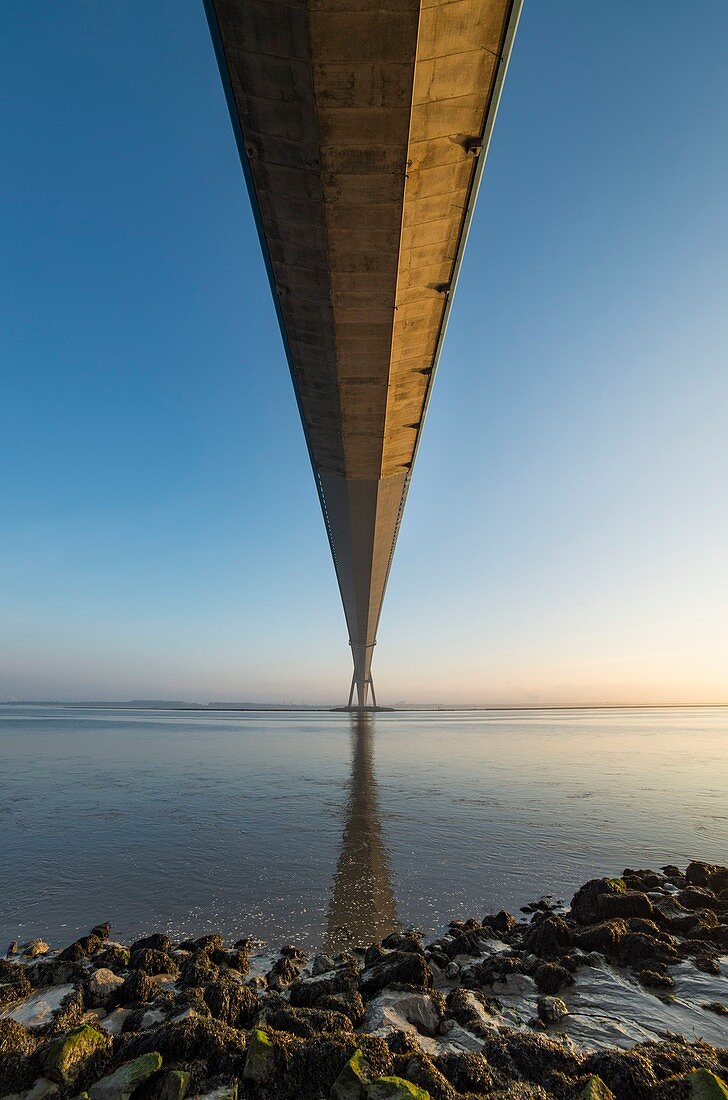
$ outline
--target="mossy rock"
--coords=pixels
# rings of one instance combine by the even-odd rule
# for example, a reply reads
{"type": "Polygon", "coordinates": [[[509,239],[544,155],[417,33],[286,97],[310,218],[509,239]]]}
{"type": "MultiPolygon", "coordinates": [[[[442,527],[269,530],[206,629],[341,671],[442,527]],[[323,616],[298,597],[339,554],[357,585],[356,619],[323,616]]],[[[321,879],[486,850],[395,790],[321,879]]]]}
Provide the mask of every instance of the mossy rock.
{"type": "Polygon", "coordinates": [[[581,1091],[578,1095],[578,1100],[614,1100],[614,1095],[601,1078],[593,1074],[588,1080],[581,1091]]]}
{"type": "Polygon", "coordinates": [[[335,1100],[359,1100],[364,1096],[366,1088],[371,1079],[370,1067],[361,1049],[357,1049],[346,1064],[331,1088],[331,1097],[335,1100]]]}
{"type": "Polygon", "coordinates": [[[159,1100],[183,1100],[189,1087],[190,1079],[190,1072],[178,1069],[167,1071],[164,1078],[159,1096],[159,1100]]]}
{"type": "Polygon", "coordinates": [[[90,1100],[128,1100],[135,1089],[162,1068],[162,1055],[155,1051],[141,1056],[120,1066],[114,1073],[103,1078],[89,1088],[90,1100]]]}
{"type": "Polygon", "coordinates": [[[275,1056],[275,1047],[273,1041],[269,1035],[260,1029],[255,1029],[252,1033],[248,1044],[243,1075],[245,1079],[253,1081],[258,1084],[266,1082],[274,1072],[275,1056]]]}
{"type": "Polygon", "coordinates": [[[724,1081],[711,1071],[705,1068],[701,1068],[689,1074],[687,1079],[690,1086],[690,1100],[728,1100],[728,1087],[724,1081]]]}
{"type": "Polygon", "coordinates": [[[65,1083],[74,1079],[84,1063],[91,1055],[109,1048],[111,1044],[110,1038],[88,1025],[81,1025],[52,1041],[41,1055],[41,1067],[46,1075],[60,1083],[65,1083]]]}
{"type": "Polygon", "coordinates": [[[430,1100],[429,1092],[400,1077],[392,1076],[384,1076],[376,1079],[367,1086],[366,1093],[366,1100],[430,1100]]]}

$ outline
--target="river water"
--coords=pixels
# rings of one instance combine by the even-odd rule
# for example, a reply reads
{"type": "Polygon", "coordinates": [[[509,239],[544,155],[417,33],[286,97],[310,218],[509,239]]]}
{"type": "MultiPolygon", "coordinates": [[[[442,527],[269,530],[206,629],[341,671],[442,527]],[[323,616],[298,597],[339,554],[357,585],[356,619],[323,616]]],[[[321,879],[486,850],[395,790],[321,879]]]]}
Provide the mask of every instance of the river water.
{"type": "Polygon", "coordinates": [[[480,916],[495,908],[514,909],[544,893],[567,899],[587,877],[699,858],[724,863],[728,860],[728,708],[383,713],[362,721],[341,712],[197,712],[3,705],[0,711],[0,942],[41,935],[55,947],[107,918],[121,941],[158,929],[183,936],[219,929],[228,940],[251,934],[277,946],[290,940],[309,947],[370,940],[401,924],[435,933],[454,916],[480,916]]]}

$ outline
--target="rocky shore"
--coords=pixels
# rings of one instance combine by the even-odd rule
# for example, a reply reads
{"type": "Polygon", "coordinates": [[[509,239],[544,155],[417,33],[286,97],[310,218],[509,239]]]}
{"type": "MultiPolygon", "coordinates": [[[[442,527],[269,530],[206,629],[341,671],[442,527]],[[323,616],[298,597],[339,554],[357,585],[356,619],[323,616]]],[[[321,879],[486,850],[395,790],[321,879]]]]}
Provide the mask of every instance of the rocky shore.
{"type": "Polygon", "coordinates": [[[515,1100],[711,1100],[728,1097],[728,869],[695,861],[685,869],[625,870],[620,878],[591,879],[578,890],[568,907],[542,897],[515,916],[504,911],[452,922],[443,936],[428,945],[415,930],[395,933],[365,948],[310,958],[293,945],[268,954],[248,938],[227,945],[217,934],[173,944],[165,933],[152,934],[127,946],[114,942],[106,923],[59,951],[38,940],[11,946],[0,966],[0,1097],[118,1100],[178,1100],[202,1096],[225,1100],[470,1100],[482,1097],[515,1100]]]}

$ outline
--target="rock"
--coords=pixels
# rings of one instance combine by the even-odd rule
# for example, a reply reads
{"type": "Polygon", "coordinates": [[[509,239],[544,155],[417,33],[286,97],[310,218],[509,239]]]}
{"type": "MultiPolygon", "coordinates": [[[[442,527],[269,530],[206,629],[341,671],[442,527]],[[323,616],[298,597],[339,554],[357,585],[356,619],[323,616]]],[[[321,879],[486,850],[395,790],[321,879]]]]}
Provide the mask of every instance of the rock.
{"type": "Polygon", "coordinates": [[[335,967],[334,960],[325,954],[319,954],[314,957],[311,970],[312,976],[317,976],[332,971],[335,967]]]}
{"type": "Polygon", "coordinates": [[[614,1095],[604,1082],[597,1076],[591,1075],[581,1091],[579,1092],[577,1100],[615,1100],[614,1095]]]}
{"type": "Polygon", "coordinates": [[[402,1078],[394,1076],[385,1076],[374,1079],[366,1090],[366,1100],[430,1100],[430,1094],[425,1090],[402,1078]]]}
{"type": "Polygon", "coordinates": [[[159,1052],[166,1063],[186,1064],[200,1059],[206,1063],[209,1073],[237,1073],[245,1058],[246,1040],[244,1033],[213,1019],[196,1016],[189,1016],[179,1020],[168,1020],[156,1027],[124,1038],[116,1054],[124,1061],[149,1052],[159,1052]]]}
{"type": "Polygon", "coordinates": [[[300,979],[290,987],[290,1003],[297,1007],[315,1006],[323,999],[334,994],[356,992],[359,984],[359,967],[355,964],[351,964],[319,976],[300,979]]]}
{"type": "Polygon", "coordinates": [[[601,1078],[618,1098],[629,1098],[629,1100],[648,1100],[654,1095],[653,1090],[657,1083],[657,1079],[650,1063],[647,1058],[637,1051],[623,1051],[605,1050],[590,1055],[587,1060],[587,1069],[601,1078]]]}
{"type": "Polygon", "coordinates": [[[119,1004],[124,1005],[149,1002],[159,994],[159,986],[146,974],[140,970],[131,972],[118,988],[114,996],[114,1001],[119,1004]]]}
{"type": "Polygon", "coordinates": [[[103,941],[101,937],[96,935],[88,935],[80,938],[59,954],[58,959],[63,962],[74,962],[87,957],[95,953],[102,945],[103,941]]]}
{"type": "Polygon", "coordinates": [[[136,1088],[161,1069],[162,1063],[162,1056],[157,1052],[150,1052],[122,1065],[112,1074],[102,1078],[88,1089],[90,1100],[128,1100],[131,1095],[136,1088]]]}
{"type": "Polygon", "coordinates": [[[705,953],[697,956],[694,961],[697,968],[703,972],[712,975],[721,975],[721,966],[717,956],[711,953],[705,953]]]}
{"type": "Polygon", "coordinates": [[[167,1072],[164,1077],[159,1094],[159,1100],[183,1100],[189,1087],[190,1079],[190,1073],[184,1070],[179,1069],[175,1069],[167,1072]]]}
{"type": "Polygon", "coordinates": [[[461,971],[461,966],[455,960],[448,963],[445,969],[445,976],[451,980],[457,978],[461,971]]]}
{"type": "Polygon", "coordinates": [[[27,943],[22,953],[24,957],[31,958],[46,954],[50,949],[48,944],[41,939],[33,939],[27,943]]]}
{"type": "Polygon", "coordinates": [[[638,979],[643,986],[664,991],[673,991],[675,987],[674,980],[667,974],[648,969],[641,969],[637,975],[638,979]]]}
{"type": "Polygon", "coordinates": [[[2,1017],[0,1021],[0,1059],[4,1056],[14,1054],[29,1056],[35,1051],[38,1044],[37,1039],[20,1023],[12,1018],[2,1017]]]}
{"type": "Polygon", "coordinates": [[[238,1100],[238,1085],[237,1080],[234,1080],[227,1085],[221,1086],[209,1092],[196,1094],[191,1100],[238,1100]]]}
{"type": "Polygon", "coordinates": [[[560,998],[552,996],[543,996],[538,999],[537,1006],[538,1018],[548,1025],[556,1023],[568,1014],[568,1008],[564,1001],[560,998]]]}
{"type": "Polygon", "coordinates": [[[366,1089],[371,1079],[371,1072],[370,1067],[361,1049],[357,1049],[343,1068],[331,1088],[331,1094],[332,1100],[362,1100],[366,1089]]]}
{"type": "Polygon", "coordinates": [[[495,914],[487,914],[483,919],[482,923],[484,933],[491,931],[498,938],[504,938],[512,934],[516,927],[517,923],[515,917],[507,911],[502,910],[495,914]]]}
{"type": "Polygon", "coordinates": [[[686,909],[690,911],[710,910],[714,910],[717,904],[717,900],[713,892],[709,889],[696,886],[688,886],[677,895],[677,901],[686,909]]]}
{"type": "Polygon", "coordinates": [[[55,1096],[59,1091],[59,1085],[44,1077],[40,1077],[35,1081],[33,1085],[23,1096],[23,1100],[44,1100],[48,1097],[55,1096]]]}
{"type": "Polygon", "coordinates": [[[394,990],[386,990],[368,1003],[364,1020],[364,1030],[372,1034],[393,1029],[406,1030],[413,1027],[420,1033],[430,1036],[436,1035],[441,1017],[430,996],[424,993],[394,990]]]}
{"type": "Polygon", "coordinates": [[[240,1027],[249,1025],[259,1004],[259,999],[255,991],[236,982],[229,981],[225,982],[210,982],[204,989],[203,996],[212,1016],[231,1026],[240,1027]]]}
{"type": "Polygon", "coordinates": [[[435,1062],[436,1066],[450,1082],[458,1093],[485,1095],[493,1088],[493,1079],[487,1061],[481,1053],[463,1051],[446,1053],[436,1057],[435,1062]]]}
{"type": "Polygon", "coordinates": [[[728,1017],[728,1006],[725,1005],[719,1002],[705,1002],[700,1006],[705,1010],[710,1011],[718,1015],[728,1017]]]}
{"type": "Polygon", "coordinates": [[[6,953],[6,957],[11,957],[17,955],[19,950],[17,941],[13,940],[9,944],[6,953]]]}
{"type": "Polygon", "coordinates": [[[651,964],[660,964],[667,965],[677,962],[678,954],[676,950],[671,944],[643,934],[629,932],[620,940],[616,953],[617,958],[622,966],[638,966],[642,968],[651,964]]]}
{"type": "Polygon", "coordinates": [[[433,985],[432,972],[424,956],[408,952],[393,951],[380,962],[363,973],[361,979],[361,993],[366,1000],[385,988],[396,984],[411,985],[419,988],[430,989],[433,985]]]}
{"type": "Polygon", "coordinates": [[[168,974],[177,975],[179,968],[174,959],[164,952],[151,948],[145,948],[140,950],[132,952],[129,963],[129,969],[142,971],[150,976],[160,974],[168,974]]]}
{"type": "Polygon", "coordinates": [[[96,961],[101,968],[109,969],[116,973],[127,969],[130,961],[130,950],[125,946],[118,944],[112,944],[105,947],[98,955],[96,961]]]}
{"type": "Polygon", "coordinates": [[[111,1001],[115,992],[124,985],[124,979],[117,975],[108,968],[100,968],[94,972],[88,980],[85,987],[85,1003],[92,1008],[105,1008],[111,1001]]]}
{"type": "Polygon", "coordinates": [[[550,915],[530,925],[523,940],[526,950],[541,958],[552,958],[560,956],[573,945],[574,937],[572,931],[563,919],[557,915],[550,915]]]}
{"type": "Polygon", "coordinates": [[[579,924],[592,924],[601,920],[603,915],[599,903],[599,899],[605,896],[613,897],[625,893],[627,888],[623,880],[619,879],[600,878],[590,880],[579,888],[572,899],[571,904],[571,914],[579,924]]]}
{"type": "Polygon", "coordinates": [[[692,861],[688,866],[685,873],[685,877],[690,884],[701,887],[705,887],[709,886],[712,875],[721,870],[717,865],[713,865],[700,861],[692,861]]]}
{"type": "Polygon", "coordinates": [[[300,970],[300,966],[287,956],[281,956],[266,975],[269,988],[277,991],[281,991],[289,987],[293,982],[297,980],[300,970]]]}
{"type": "Polygon", "coordinates": [[[131,944],[130,951],[132,955],[143,950],[149,949],[161,952],[168,956],[172,948],[172,943],[170,939],[166,934],[159,933],[155,933],[146,937],[138,939],[131,944]]]}
{"type": "Polygon", "coordinates": [[[574,985],[574,979],[572,975],[564,966],[549,962],[542,962],[537,967],[534,973],[534,977],[538,991],[544,994],[556,994],[565,986],[574,985]]]}
{"type": "Polygon", "coordinates": [[[363,999],[358,992],[333,994],[322,998],[317,1004],[318,1009],[344,1014],[356,1028],[364,1020],[365,1009],[363,999]]]}
{"type": "Polygon", "coordinates": [[[586,952],[597,951],[603,954],[607,954],[614,950],[622,938],[630,930],[624,919],[611,919],[586,928],[577,934],[576,941],[578,947],[586,952]]]}
{"type": "Polygon", "coordinates": [[[243,1074],[244,1078],[252,1081],[258,1085],[262,1085],[270,1078],[274,1071],[275,1057],[275,1049],[273,1041],[267,1033],[259,1029],[255,1029],[252,1033],[248,1044],[243,1074]]]}
{"type": "Polygon", "coordinates": [[[689,1074],[687,1079],[690,1089],[690,1100],[728,1100],[728,1088],[723,1080],[711,1071],[705,1068],[700,1068],[689,1074]]]}
{"type": "Polygon", "coordinates": [[[178,984],[181,988],[190,988],[202,986],[208,982],[216,980],[219,975],[219,969],[211,960],[208,953],[204,951],[199,951],[185,959],[181,968],[178,984]]]}
{"type": "Polygon", "coordinates": [[[88,1058],[97,1053],[107,1051],[110,1047],[110,1040],[108,1036],[87,1025],[81,1025],[54,1040],[41,1052],[40,1063],[42,1069],[50,1078],[62,1084],[72,1083],[88,1058]]]}
{"type": "Polygon", "coordinates": [[[111,924],[107,921],[95,926],[91,931],[91,935],[96,936],[102,940],[108,940],[111,930],[111,924]]]}

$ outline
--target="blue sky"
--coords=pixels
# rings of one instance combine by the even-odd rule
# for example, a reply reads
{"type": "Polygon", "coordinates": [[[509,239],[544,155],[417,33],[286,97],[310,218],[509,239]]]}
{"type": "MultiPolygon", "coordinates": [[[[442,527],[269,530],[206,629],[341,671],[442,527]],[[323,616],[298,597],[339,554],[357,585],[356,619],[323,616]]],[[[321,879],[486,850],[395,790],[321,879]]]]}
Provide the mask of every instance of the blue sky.
{"type": "MultiPolygon", "coordinates": [[[[728,8],[723,0],[703,0],[699,13],[677,0],[548,4],[526,1],[380,625],[374,677],[382,701],[540,703],[728,701],[728,431],[728,140],[728,8]]],[[[0,359],[4,414],[0,445],[0,698],[130,698],[337,700],[348,688],[350,656],[331,560],[201,0],[8,3],[3,6],[0,359]]]]}

